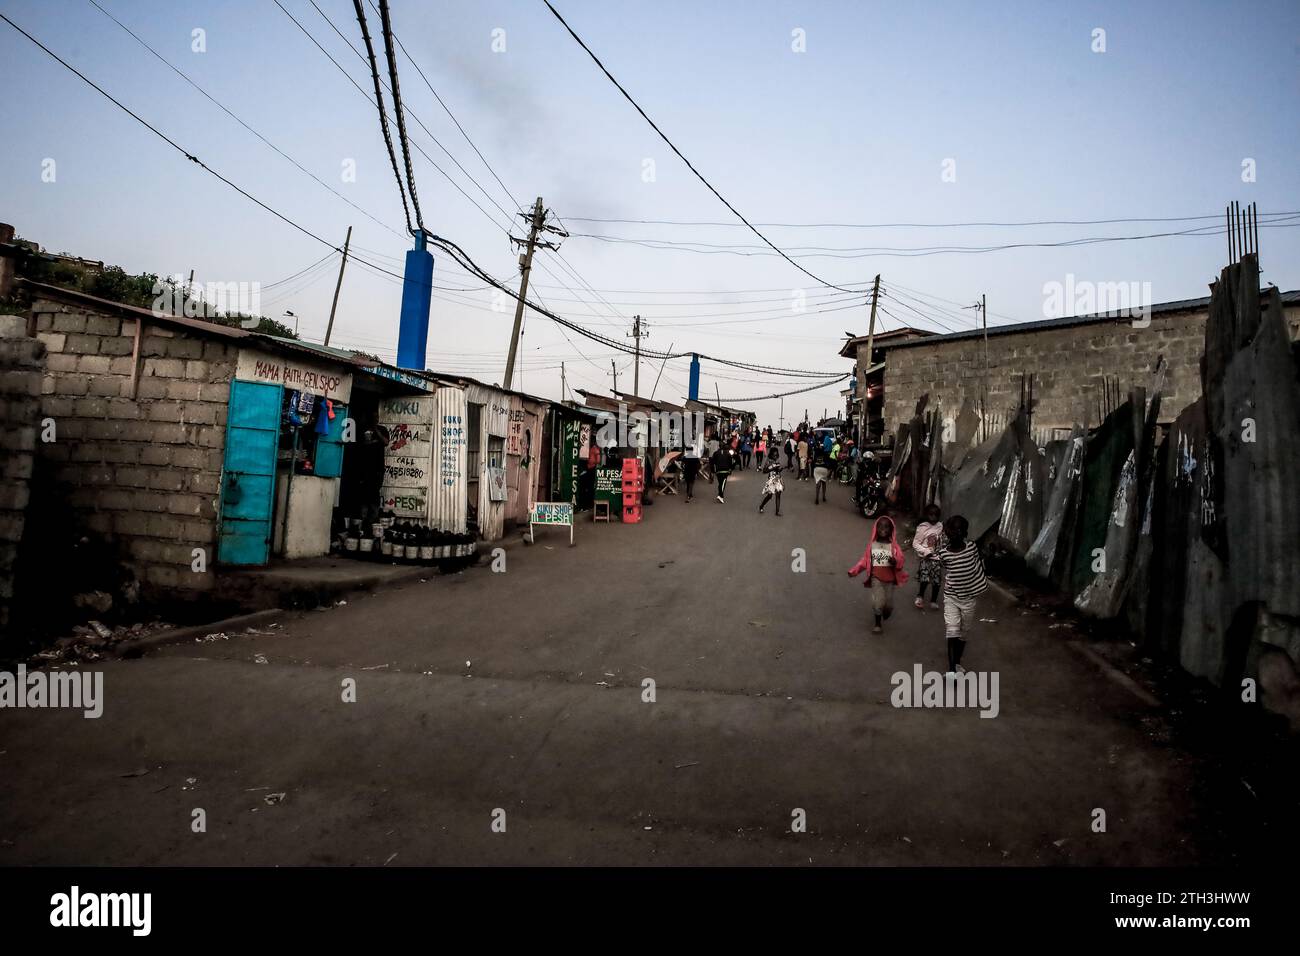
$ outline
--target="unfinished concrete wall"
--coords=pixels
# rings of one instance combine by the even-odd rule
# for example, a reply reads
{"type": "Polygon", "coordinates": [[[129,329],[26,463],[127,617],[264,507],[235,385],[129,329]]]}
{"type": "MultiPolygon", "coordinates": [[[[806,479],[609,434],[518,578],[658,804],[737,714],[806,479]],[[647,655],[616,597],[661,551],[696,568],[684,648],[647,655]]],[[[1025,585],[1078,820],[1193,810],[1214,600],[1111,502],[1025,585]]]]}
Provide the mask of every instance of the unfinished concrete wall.
{"type": "Polygon", "coordinates": [[[0,634],[6,630],[9,618],[9,606],[14,594],[14,573],[25,524],[25,515],[30,499],[30,487],[40,414],[40,397],[45,358],[45,345],[27,336],[25,317],[0,316],[0,634]]]}
{"type": "MultiPolygon", "coordinates": [[[[1152,315],[1146,328],[1134,328],[1129,319],[994,335],[988,338],[989,415],[1004,420],[1019,402],[1022,374],[1034,374],[1036,431],[1098,422],[1097,406],[1104,376],[1118,379],[1122,391],[1134,386],[1147,386],[1159,355],[1169,363],[1161,417],[1171,421],[1181,409],[1198,399],[1201,391],[1199,365],[1204,345],[1206,310],[1152,315]]],[[[981,337],[891,347],[885,374],[886,425],[888,435],[912,417],[918,398],[928,392],[932,405],[941,402],[945,417],[957,414],[968,397],[978,412],[983,383],[984,347],[981,337]]],[[[1300,308],[1293,306],[1285,310],[1293,341],[1300,326],[1300,308]]]]}
{"type": "Polygon", "coordinates": [[[121,560],[135,573],[146,598],[196,596],[212,589],[217,537],[217,517],[229,390],[237,359],[238,347],[218,339],[146,321],[141,342],[140,377],[133,397],[131,383],[136,319],[84,310],[55,301],[39,299],[32,304],[36,335],[48,350],[47,367],[40,392],[41,413],[55,422],[56,441],[38,444],[39,464],[51,483],[49,495],[73,513],[78,526],[113,543],[121,560]],[[205,549],[207,574],[191,570],[194,548],[205,549]]]}

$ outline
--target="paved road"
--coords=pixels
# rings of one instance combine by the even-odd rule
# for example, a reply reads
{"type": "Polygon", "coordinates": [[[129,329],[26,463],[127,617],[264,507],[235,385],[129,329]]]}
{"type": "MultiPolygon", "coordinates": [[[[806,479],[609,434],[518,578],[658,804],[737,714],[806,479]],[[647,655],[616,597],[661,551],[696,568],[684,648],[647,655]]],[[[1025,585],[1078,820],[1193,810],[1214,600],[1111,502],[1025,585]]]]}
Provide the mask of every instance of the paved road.
{"type": "Polygon", "coordinates": [[[0,711],[0,863],[324,864],[1162,864],[1214,862],[1195,758],[1147,734],[1148,708],[1046,628],[1049,622],[989,594],[966,663],[1000,674],[1000,713],[982,720],[975,709],[899,709],[890,704],[892,673],[944,666],[942,614],[902,605],[882,637],[868,633],[866,590],[844,575],[865,544],[867,526],[835,486],[830,505],[813,507],[811,486],[790,482],[783,517],[755,513],[762,479],[752,472],[732,479],[728,501],[660,499],[637,526],[579,524],[575,549],[557,528],[507,550],[505,574],[486,567],[352,600],[345,607],[295,614],[270,633],[157,649],[143,658],[104,664],[106,711],[98,721],[59,711],[0,711]],[[206,811],[207,833],[190,832],[195,807],[206,811]],[[795,808],[805,811],[807,832],[790,832],[795,808]],[[346,678],[356,680],[356,703],[341,700],[346,678]],[[806,572],[792,571],[793,549],[806,552],[806,572]],[[643,702],[643,679],[655,680],[656,702],[643,702]],[[1106,833],[1091,830],[1096,807],[1106,813],[1106,833]],[[505,833],[490,829],[497,808],[505,811],[505,833]]]}

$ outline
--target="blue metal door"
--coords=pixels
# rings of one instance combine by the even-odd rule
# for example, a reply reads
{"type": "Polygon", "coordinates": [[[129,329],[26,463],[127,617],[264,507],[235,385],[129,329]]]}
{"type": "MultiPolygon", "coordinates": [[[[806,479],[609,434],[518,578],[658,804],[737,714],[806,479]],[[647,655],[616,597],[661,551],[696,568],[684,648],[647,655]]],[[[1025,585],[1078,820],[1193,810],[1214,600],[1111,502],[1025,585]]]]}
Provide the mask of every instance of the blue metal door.
{"type": "Polygon", "coordinates": [[[347,418],[347,407],[334,402],[333,407],[335,417],[328,422],[328,431],[317,436],[316,454],[313,472],[316,477],[325,478],[341,477],[343,462],[343,445],[345,425],[347,418]]]}
{"type": "Polygon", "coordinates": [[[271,540],[276,468],[283,386],[235,380],[231,384],[223,472],[221,522],[218,559],[222,563],[236,565],[261,565],[267,563],[271,540]]]}

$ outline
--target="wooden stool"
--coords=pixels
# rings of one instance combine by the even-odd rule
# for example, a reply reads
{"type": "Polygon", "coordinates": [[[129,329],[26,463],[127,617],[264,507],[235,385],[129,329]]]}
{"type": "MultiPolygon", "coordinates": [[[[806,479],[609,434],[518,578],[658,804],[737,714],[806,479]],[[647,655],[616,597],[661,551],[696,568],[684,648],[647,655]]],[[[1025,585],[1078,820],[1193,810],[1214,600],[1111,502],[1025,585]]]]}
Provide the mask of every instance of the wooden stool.
{"type": "Polygon", "coordinates": [[[610,522],[610,506],[608,500],[597,500],[594,502],[593,515],[593,522],[600,521],[610,522]]]}

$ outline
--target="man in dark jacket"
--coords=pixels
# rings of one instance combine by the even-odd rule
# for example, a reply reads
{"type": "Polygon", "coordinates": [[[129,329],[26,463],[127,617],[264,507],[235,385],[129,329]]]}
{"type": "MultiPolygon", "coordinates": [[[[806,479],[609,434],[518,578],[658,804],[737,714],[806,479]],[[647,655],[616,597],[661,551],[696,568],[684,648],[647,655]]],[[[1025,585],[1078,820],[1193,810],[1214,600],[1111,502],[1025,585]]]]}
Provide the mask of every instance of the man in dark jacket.
{"type": "Polygon", "coordinates": [[[727,480],[733,467],[732,453],[724,443],[713,455],[711,461],[714,473],[717,478],[717,500],[721,503],[725,503],[725,491],[727,480]]]}

